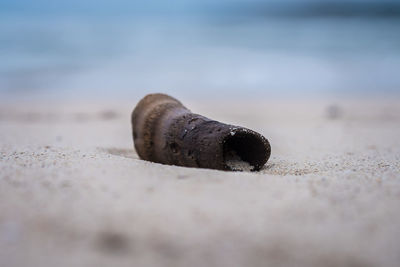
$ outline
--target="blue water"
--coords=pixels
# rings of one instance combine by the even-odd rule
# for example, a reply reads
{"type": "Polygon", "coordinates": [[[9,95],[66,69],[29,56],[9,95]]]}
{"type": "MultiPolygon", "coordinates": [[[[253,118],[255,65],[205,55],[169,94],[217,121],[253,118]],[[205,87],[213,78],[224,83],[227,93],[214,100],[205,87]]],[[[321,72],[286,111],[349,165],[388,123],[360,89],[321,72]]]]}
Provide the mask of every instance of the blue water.
{"type": "Polygon", "coordinates": [[[76,97],[115,98],[133,97],[151,92],[166,92],[176,95],[204,97],[208,95],[242,97],[346,95],[400,95],[400,19],[396,16],[361,14],[354,16],[329,15],[315,16],[264,16],[220,7],[208,12],[195,12],[188,10],[153,12],[116,9],[112,12],[86,12],[67,8],[54,10],[29,12],[13,7],[0,13],[0,97],[23,98],[72,98],[76,97]]]}

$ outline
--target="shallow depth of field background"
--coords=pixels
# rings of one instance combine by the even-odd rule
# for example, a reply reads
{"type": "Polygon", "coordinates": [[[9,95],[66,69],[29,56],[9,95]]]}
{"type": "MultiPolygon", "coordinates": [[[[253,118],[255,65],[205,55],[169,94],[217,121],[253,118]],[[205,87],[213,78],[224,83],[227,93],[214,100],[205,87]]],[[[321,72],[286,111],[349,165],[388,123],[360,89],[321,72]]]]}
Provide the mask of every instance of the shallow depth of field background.
{"type": "Polygon", "coordinates": [[[342,1],[294,0],[274,1],[264,0],[204,1],[186,0],[176,1],[80,0],[57,1],[51,0],[2,0],[0,4],[0,99],[46,100],[59,99],[115,99],[138,98],[150,92],[166,92],[178,97],[205,99],[209,96],[234,98],[241,97],[263,98],[278,97],[391,97],[400,93],[400,1],[358,0],[342,1]]]}

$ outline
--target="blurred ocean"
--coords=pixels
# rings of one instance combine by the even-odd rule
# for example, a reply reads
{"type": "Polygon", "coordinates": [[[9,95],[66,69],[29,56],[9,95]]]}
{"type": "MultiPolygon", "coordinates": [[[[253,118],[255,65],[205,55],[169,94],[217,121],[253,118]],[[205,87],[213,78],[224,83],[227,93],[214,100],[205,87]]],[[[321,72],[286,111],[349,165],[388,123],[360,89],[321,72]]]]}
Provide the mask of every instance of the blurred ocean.
{"type": "Polygon", "coordinates": [[[152,1],[148,4],[140,4],[127,1],[50,1],[4,0],[0,7],[0,98],[46,98],[121,98],[139,96],[151,92],[164,92],[182,96],[206,97],[211,94],[216,97],[226,96],[239,97],[357,96],[396,95],[400,94],[400,2],[363,1],[343,2],[309,1],[222,1],[216,4],[209,0],[200,4],[195,1],[152,1]]]}

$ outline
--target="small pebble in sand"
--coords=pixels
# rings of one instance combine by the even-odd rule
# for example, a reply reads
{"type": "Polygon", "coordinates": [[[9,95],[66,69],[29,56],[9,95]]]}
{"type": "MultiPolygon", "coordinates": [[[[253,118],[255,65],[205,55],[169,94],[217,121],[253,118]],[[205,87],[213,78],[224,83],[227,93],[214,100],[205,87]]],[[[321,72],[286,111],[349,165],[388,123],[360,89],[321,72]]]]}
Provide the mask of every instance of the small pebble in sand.
{"type": "Polygon", "coordinates": [[[342,111],[340,107],[336,105],[331,105],[326,108],[326,117],[331,120],[335,120],[341,118],[343,114],[342,115],[342,111]]]}

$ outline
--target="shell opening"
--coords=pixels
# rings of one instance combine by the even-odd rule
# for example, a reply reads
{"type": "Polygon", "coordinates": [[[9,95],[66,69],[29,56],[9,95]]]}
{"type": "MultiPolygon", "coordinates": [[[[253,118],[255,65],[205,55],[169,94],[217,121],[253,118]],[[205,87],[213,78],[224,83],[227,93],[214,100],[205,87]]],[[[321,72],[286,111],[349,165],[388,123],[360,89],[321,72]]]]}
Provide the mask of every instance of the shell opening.
{"type": "Polygon", "coordinates": [[[267,141],[260,135],[243,130],[244,131],[235,131],[234,135],[230,134],[225,138],[223,152],[224,150],[224,162],[227,169],[234,171],[257,171],[265,164],[268,159],[269,155],[269,150],[267,145],[267,141]]]}

